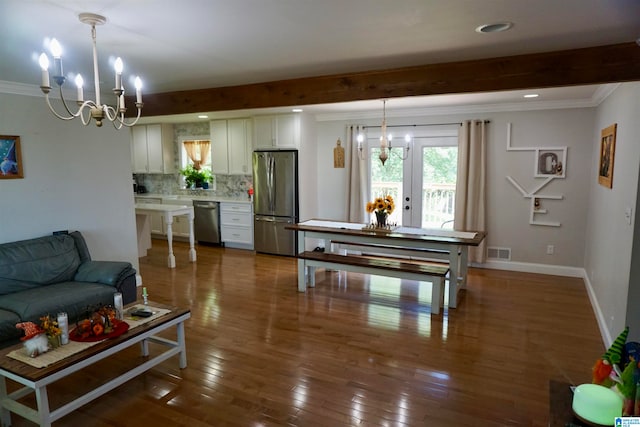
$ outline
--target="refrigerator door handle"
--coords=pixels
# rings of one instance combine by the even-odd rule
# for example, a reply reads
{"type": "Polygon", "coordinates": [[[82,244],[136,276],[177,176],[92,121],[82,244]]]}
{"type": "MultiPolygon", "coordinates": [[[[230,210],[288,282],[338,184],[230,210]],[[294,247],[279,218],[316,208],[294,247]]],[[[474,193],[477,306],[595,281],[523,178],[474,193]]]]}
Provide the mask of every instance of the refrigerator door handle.
{"type": "Polygon", "coordinates": [[[267,176],[268,198],[269,207],[270,211],[274,211],[274,190],[275,186],[274,179],[275,160],[273,156],[269,156],[267,166],[267,176]]]}
{"type": "Polygon", "coordinates": [[[259,217],[255,217],[256,222],[257,221],[271,222],[273,223],[277,221],[273,218],[267,218],[259,217]]]}

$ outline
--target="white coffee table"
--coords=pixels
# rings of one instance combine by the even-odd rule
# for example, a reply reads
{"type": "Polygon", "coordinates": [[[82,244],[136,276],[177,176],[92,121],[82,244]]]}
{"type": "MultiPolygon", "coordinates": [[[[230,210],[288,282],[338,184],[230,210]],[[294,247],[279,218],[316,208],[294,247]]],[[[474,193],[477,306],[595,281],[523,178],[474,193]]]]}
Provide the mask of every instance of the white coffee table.
{"type": "Polygon", "coordinates": [[[105,340],[82,351],[43,368],[37,368],[7,356],[10,352],[22,348],[21,344],[0,350],[0,419],[3,426],[11,426],[11,411],[42,426],[46,426],[102,395],[175,355],[179,355],[179,365],[182,370],[187,367],[184,322],[190,318],[190,310],[167,307],[159,304],[149,303],[151,307],[170,309],[171,311],[142,325],[131,328],[121,336],[105,340]],[[168,348],[165,351],[148,359],[130,370],[56,409],[50,409],[47,391],[47,386],[63,378],[133,345],[140,343],[142,356],[149,356],[148,342],[160,344],[168,348]],[[31,393],[35,393],[37,408],[36,410],[17,401],[31,393]],[[169,329],[176,326],[176,341],[157,336],[159,332],[169,329]],[[14,392],[7,394],[6,379],[10,379],[25,386],[14,392]]]}

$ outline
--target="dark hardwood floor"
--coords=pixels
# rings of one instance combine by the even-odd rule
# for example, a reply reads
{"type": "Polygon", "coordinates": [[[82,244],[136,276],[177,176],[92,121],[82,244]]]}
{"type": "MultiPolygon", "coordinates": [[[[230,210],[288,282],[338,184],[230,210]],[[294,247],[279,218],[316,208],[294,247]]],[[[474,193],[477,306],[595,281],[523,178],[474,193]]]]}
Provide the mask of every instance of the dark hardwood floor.
{"type": "MultiPolygon", "coordinates": [[[[257,254],[250,251],[198,246],[198,263],[188,263],[187,244],[176,243],[177,269],[166,268],[166,242],[154,240],[150,255],[140,260],[140,270],[152,301],[191,308],[193,317],[186,324],[188,368],[180,370],[175,357],[58,421],[54,426],[453,426],[548,426],[548,385],[550,378],[577,384],[590,381],[591,365],[605,351],[582,279],[471,268],[468,289],[461,292],[458,308],[431,315],[429,286],[382,277],[319,271],[316,288],[298,294],[295,259],[257,254]]],[[[141,360],[136,346],[52,386],[49,392],[53,407],[107,380],[109,376],[141,360]]],[[[14,426],[32,425],[13,414],[14,426]]]]}

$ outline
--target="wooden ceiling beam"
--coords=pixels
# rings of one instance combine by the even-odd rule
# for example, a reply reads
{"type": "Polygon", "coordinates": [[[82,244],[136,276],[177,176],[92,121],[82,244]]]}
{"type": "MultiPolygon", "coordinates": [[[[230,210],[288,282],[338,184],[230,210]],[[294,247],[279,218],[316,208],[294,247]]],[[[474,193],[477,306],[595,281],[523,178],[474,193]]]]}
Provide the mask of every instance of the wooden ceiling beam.
{"type": "Polygon", "coordinates": [[[551,52],[417,66],[385,70],[293,79],[245,85],[144,95],[144,116],[155,116],[215,111],[318,104],[399,97],[525,89],[595,84],[640,80],[640,47],[634,42],[620,44],[551,52]]]}

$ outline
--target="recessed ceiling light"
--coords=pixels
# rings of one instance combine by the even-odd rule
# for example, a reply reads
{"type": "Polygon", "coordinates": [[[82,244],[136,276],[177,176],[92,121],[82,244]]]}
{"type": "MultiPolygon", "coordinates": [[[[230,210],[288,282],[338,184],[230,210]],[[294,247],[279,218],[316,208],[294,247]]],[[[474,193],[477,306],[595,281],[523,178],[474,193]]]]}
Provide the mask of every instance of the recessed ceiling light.
{"type": "Polygon", "coordinates": [[[533,93],[531,94],[526,94],[525,93],[524,98],[536,98],[540,95],[538,94],[533,93]]]}
{"type": "Polygon", "coordinates": [[[198,115],[198,118],[201,119],[205,119],[209,118],[208,115],[198,115]]]}
{"type": "Polygon", "coordinates": [[[295,113],[302,112],[303,112],[303,109],[299,108],[295,108],[291,110],[293,111],[291,112],[297,112],[295,113]]]}
{"type": "Polygon", "coordinates": [[[512,28],[514,24],[510,22],[500,22],[502,23],[485,24],[480,26],[475,29],[476,32],[481,33],[491,33],[502,32],[508,30],[512,28]]]}

